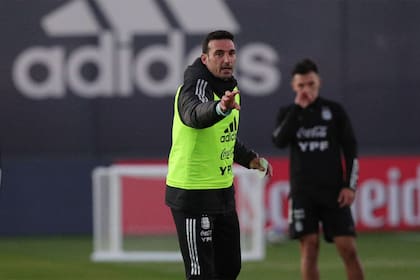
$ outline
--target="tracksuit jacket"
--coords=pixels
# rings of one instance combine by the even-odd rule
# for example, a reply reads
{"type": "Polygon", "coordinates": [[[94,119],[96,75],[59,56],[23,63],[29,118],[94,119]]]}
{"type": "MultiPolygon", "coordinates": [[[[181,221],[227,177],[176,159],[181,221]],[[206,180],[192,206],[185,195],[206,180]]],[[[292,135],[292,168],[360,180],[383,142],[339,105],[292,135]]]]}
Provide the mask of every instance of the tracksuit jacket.
{"type": "MultiPolygon", "coordinates": [[[[219,101],[214,101],[214,93],[220,98],[224,95],[226,90],[232,91],[237,85],[237,81],[233,78],[228,80],[223,80],[212,75],[198,57],[184,72],[184,80],[181,91],[178,98],[178,110],[182,121],[187,126],[198,129],[206,128],[211,126],[225,117],[216,114],[216,106],[219,101]],[[204,88],[205,96],[195,93],[201,92],[204,88]]],[[[193,212],[202,211],[206,211],[210,213],[220,213],[235,210],[234,192],[233,187],[221,189],[203,190],[186,190],[172,186],[166,188],[166,204],[173,209],[193,212]]],[[[248,149],[237,137],[234,150],[234,160],[233,161],[249,169],[249,162],[258,155],[253,151],[248,149]]]]}
{"type": "Polygon", "coordinates": [[[319,97],[305,109],[295,104],[279,109],[276,126],[272,136],[273,141],[276,146],[282,148],[290,146],[290,172],[291,196],[308,192],[333,191],[337,193],[344,187],[355,189],[358,176],[357,145],[355,137],[349,118],[339,103],[319,97]],[[344,174],[343,172],[342,155],[344,159],[344,174]]]}

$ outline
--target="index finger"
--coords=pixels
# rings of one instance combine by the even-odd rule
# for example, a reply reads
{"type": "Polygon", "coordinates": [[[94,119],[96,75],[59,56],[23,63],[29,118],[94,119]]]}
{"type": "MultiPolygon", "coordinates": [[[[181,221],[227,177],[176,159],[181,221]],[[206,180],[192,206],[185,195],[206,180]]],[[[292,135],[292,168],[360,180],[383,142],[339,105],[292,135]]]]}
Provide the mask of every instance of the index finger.
{"type": "Polygon", "coordinates": [[[239,93],[239,90],[230,91],[226,90],[228,91],[225,91],[225,95],[229,97],[235,96],[235,95],[239,93]]]}

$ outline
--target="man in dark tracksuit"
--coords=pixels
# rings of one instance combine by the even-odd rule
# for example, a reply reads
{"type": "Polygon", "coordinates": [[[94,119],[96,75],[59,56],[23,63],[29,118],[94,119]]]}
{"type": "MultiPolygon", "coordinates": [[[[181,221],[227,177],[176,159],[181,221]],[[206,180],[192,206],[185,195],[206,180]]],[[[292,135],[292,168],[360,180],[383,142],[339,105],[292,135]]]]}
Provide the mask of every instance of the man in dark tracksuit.
{"type": "Polygon", "coordinates": [[[169,157],[166,193],[166,203],[171,209],[176,226],[187,279],[236,279],[240,271],[241,261],[239,222],[235,206],[232,165],[236,162],[245,167],[265,171],[271,175],[271,166],[265,167],[261,164],[258,155],[244,146],[236,137],[238,131],[240,102],[237,83],[233,76],[233,70],[236,59],[236,52],[232,34],[226,31],[216,31],[208,34],[204,41],[202,55],[184,72],[184,83],[178,88],[174,104],[174,117],[172,131],[172,145],[169,157]]]}
{"type": "Polygon", "coordinates": [[[316,64],[309,59],[305,59],[297,64],[292,73],[292,89],[296,92],[295,104],[280,109],[277,120],[277,124],[273,134],[273,141],[276,146],[282,148],[290,146],[290,181],[291,185],[289,215],[290,232],[291,238],[300,240],[301,248],[301,270],[303,279],[319,279],[319,273],[317,263],[319,252],[319,223],[321,223],[325,239],[329,242],[334,242],[345,264],[348,279],[357,280],[363,279],[363,271],[356,252],[354,223],[351,213],[350,207],[354,200],[358,175],[357,144],[350,121],[341,105],[335,102],[319,97],[320,79],[316,64]],[[345,170],[343,175],[342,154],[344,158],[345,170]]]}

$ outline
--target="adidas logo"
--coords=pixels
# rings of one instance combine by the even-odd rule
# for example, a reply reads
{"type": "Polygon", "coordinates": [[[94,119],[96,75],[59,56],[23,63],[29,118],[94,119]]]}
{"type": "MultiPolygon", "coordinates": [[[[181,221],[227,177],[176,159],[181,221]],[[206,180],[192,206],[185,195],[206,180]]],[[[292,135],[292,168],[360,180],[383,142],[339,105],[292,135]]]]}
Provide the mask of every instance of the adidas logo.
{"type": "Polygon", "coordinates": [[[224,134],[220,137],[220,141],[221,143],[226,142],[228,142],[236,140],[236,136],[238,128],[236,117],[234,119],[224,131],[224,134]]]}
{"type": "MultiPolygon", "coordinates": [[[[194,41],[195,47],[187,50],[186,46],[192,45],[189,39],[216,29],[226,29],[236,33],[241,27],[223,0],[165,0],[161,1],[147,0],[126,0],[122,1],[108,0],[70,0],[41,18],[41,28],[54,41],[43,46],[30,46],[16,57],[12,71],[13,81],[19,92],[30,99],[64,98],[71,93],[83,98],[112,97],[130,98],[136,91],[151,97],[173,96],[176,88],[182,81],[183,69],[201,54],[200,42],[194,41]],[[65,47],[69,41],[64,38],[97,38],[97,44],[65,47]],[[217,21],[213,18],[217,13],[217,21]]],[[[281,74],[277,68],[278,54],[270,45],[260,42],[249,42],[241,45],[238,55],[238,78],[242,92],[261,96],[275,93],[279,86],[281,74]]]]}

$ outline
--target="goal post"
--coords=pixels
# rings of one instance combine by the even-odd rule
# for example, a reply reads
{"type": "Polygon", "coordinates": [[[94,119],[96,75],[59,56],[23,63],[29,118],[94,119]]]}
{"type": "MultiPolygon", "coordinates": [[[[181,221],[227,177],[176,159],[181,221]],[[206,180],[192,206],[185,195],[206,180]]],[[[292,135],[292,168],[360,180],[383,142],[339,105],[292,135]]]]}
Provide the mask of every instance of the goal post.
{"type": "MultiPolygon", "coordinates": [[[[182,261],[177,242],[175,229],[169,209],[164,203],[165,180],[167,172],[167,164],[116,164],[108,167],[98,167],[94,169],[92,174],[93,222],[93,251],[91,255],[91,260],[99,262],[125,262],[182,261]],[[152,246],[156,244],[156,249],[152,246]]],[[[242,260],[262,260],[265,256],[265,242],[264,233],[265,217],[263,196],[264,192],[265,180],[260,178],[255,170],[250,170],[234,165],[236,201],[241,230],[242,260]]]]}

